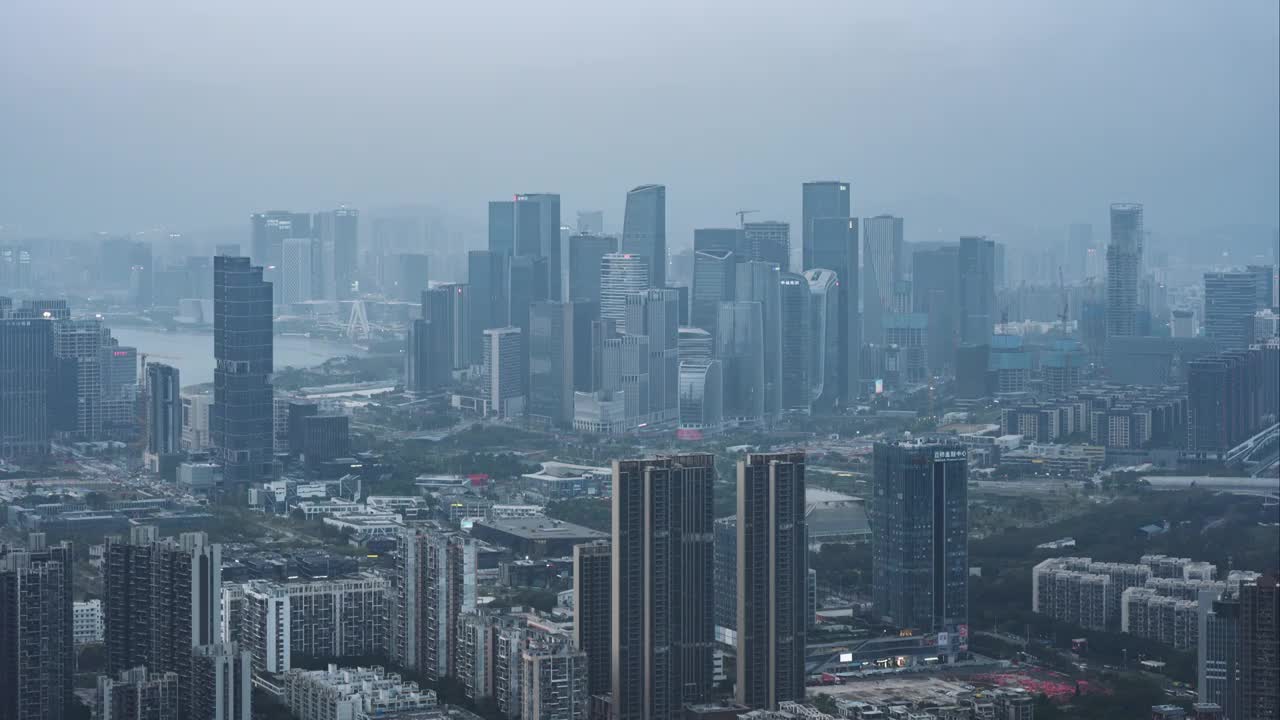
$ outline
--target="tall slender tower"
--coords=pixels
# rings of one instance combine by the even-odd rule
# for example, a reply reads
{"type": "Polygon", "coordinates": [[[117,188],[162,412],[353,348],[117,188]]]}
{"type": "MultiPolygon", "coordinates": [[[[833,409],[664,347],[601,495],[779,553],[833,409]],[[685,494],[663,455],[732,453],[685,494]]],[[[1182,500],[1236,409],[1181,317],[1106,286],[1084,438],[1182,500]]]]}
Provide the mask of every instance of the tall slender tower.
{"type": "Polygon", "coordinates": [[[753,708],[775,708],[780,701],[803,701],[805,684],[805,648],[809,618],[807,596],[808,575],[805,488],[805,453],[750,454],[737,465],[737,701],[753,708]]]}
{"type": "Polygon", "coordinates": [[[58,720],[71,714],[75,652],[73,642],[73,549],[68,541],[52,547],[46,546],[44,533],[33,533],[25,549],[0,546],[0,718],[19,720],[58,720]]]}
{"type": "Polygon", "coordinates": [[[613,462],[611,601],[612,605],[611,652],[612,720],[671,720],[681,716],[683,703],[704,701],[712,685],[712,649],[714,640],[712,495],[715,476],[714,455],[701,454],[613,462]]]}
{"type": "Polygon", "coordinates": [[[874,447],[873,497],[870,515],[873,537],[873,601],[876,613],[904,629],[945,633],[949,645],[939,651],[952,653],[966,649],[968,560],[967,555],[967,454],[964,447],[938,444],[882,443],[874,447]]]}
{"type": "Polygon", "coordinates": [[[666,287],[666,240],[665,185],[641,185],[628,192],[626,200],[621,253],[639,255],[647,261],[649,287],[662,288],[666,287]]]}
{"type": "Polygon", "coordinates": [[[577,649],[587,654],[588,662],[588,691],[591,696],[610,692],[611,576],[611,547],[608,542],[598,541],[593,543],[575,546],[573,556],[574,587],[574,638],[577,649]]]}
{"type": "Polygon", "coordinates": [[[146,368],[147,378],[147,464],[154,471],[159,471],[159,457],[181,452],[182,416],[182,404],[179,368],[160,363],[148,363],[146,368]]]}
{"type": "Polygon", "coordinates": [[[1108,337],[1135,335],[1138,309],[1138,287],[1142,269],[1142,259],[1144,248],[1144,229],[1143,206],[1139,204],[1112,204],[1110,208],[1110,224],[1111,236],[1106,255],[1107,268],[1106,285],[1106,333],[1108,337]]]}
{"type": "Polygon", "coordinates": [[[812,253],[804,269],[825,269],[835,273],[839,300],[838,336],[832,339],[837,343],[837,362],[836,377],[839,381],[837,388],[833,388],[832,396],[839,398],[842,406],[848,407],[859,394],[859,370],[862,339],[862,323],[859,308],[859,232],[857,218],[815,218],[812,223],[812,253]]]}
{"type": "Polygon", "coordinates": [[[272,285],[262,279],[262,268],[250,265],[249,258],[220,256],[214,258],[214,403],[211,415],[211,433],[217,455],[223,467],[224,492],[239,494],[247,483],[271,478],[273,472],[273,389],[271,381],[273,370],[273,320],[272,285]]]}
{"type": "Polygon", "coordinates": [[[814,221],[818,219],[834,219],[845,220],[851,218],[850,206],[849,183],[842,181],[817,181],[804,183],[802,189],[802,269],[825,268],[839,273],[840,269],[823,263],[819,256],[821,252],[819,247],[823,242],[814,231],[814,221]]]}

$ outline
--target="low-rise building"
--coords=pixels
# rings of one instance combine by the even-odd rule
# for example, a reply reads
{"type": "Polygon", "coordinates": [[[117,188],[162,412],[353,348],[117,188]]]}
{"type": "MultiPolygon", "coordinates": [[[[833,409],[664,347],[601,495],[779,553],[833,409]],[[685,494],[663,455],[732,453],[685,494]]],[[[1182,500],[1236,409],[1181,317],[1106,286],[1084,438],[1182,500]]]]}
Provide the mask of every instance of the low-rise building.
{"type": "Polygon", "coordinates": [[[398,674],[388,673],[381,667],[340,668],[331,663],[326,670],[307,671],[292,669],[283,676],[283,700],[294,716],[302,720],[366,720],[403,717],[409,717],[409,713],[438,708],[437,697],[434,691],[419,688],[416,682],[402,680],[398,674]]]}
{"type": "Polygon", "coordinates": [[[540,558],[549,557],[562,557],[572,555],[574,545],[583,544],[598,540],[608,539],[608,534],[570,523],[543,517],[497,519],[475,522],[470,531],[473,537],[508,548],[518,555],[540,558]]]}
{"type": "Polygon", "coordinates": [[[80,645],[102,643],[104,634],[103,616],[101,600],[96,599],[88,601],[73,603],[73,636],[75,644],[80,645]]]}

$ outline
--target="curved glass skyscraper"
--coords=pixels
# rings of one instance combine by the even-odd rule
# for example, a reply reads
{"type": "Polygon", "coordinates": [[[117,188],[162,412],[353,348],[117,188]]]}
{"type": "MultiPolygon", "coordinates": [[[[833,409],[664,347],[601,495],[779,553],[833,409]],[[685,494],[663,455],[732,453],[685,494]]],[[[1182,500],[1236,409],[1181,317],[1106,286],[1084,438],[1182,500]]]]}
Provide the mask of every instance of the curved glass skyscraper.
{"type": "Polygon", "coordinates": [[[621,253],[642,255],[649,262],[649,287],[664,288],[666,283],[665,190],[664,185],[641,185],[628,192],[626,202],[621,253]]]}

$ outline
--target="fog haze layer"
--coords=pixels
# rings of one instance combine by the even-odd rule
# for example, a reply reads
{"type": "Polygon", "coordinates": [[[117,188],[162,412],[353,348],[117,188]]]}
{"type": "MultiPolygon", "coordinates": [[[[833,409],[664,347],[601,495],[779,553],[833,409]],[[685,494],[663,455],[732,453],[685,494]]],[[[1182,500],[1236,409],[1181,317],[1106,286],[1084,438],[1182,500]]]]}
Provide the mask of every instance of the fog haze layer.
{"type": "Polygon", "coordinates": [[[0,35],[0,223],[23,233],[237,224],[255,209],[425,203],[481,218],[485,202],[519,190],[560,192],[566,221],[575,209],[603,208],[611,228],[619,225],[626,188],[649,182],[667,183],[671,245],[687,246],[692,227],[733,224],[737,208],[760,209],[759,217],[798,221],[801,181],[836,177],[852,181],[855,215],[890,212],[907,217],[909,239],[952,238],[962,232],[1016,232],[1083,219],[1103,225],[1108,201],[1144,201],[1152,229],[1181,232],[1224,223],[1269,226],[1280,224],[1280,48],[1277,2],[1127,2],[799,3],[683,2],[481,2],[59,3],[21,0],[7,5],[0,35]]]}

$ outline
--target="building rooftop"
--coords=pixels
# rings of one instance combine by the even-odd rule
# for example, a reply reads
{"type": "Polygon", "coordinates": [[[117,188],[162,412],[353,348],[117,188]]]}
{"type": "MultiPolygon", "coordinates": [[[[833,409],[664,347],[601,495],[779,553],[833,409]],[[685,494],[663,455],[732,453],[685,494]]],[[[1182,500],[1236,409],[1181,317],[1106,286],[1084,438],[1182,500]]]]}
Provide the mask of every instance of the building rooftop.
{"type": "Polygon", "coordinates": [[[608,534],[578,525],[540,516],[538,517],[499,518],[475,523],[530,540],[541,540],[567,538],[583,538],[588,540],[605,539],[609,538],[608,534]]]}

